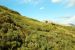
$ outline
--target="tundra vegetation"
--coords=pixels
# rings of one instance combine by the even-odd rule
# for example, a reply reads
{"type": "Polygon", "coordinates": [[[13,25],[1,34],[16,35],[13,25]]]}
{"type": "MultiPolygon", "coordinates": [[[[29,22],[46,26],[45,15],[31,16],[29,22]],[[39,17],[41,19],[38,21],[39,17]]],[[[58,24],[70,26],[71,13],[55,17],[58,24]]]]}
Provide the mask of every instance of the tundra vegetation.
{"type": "Polygon", "coordinates": [[[13,11],[6,7],[2,6],[0,6],[0,50],[75,50],[75,27],[73,26],[63,26],[56,24],[52,23],[48,23],[48,21],[46,21],[46,23],[38,21],[39,20],[32,19],[25,16],[23,16],[19,13],[15,11],[13,11]]]}

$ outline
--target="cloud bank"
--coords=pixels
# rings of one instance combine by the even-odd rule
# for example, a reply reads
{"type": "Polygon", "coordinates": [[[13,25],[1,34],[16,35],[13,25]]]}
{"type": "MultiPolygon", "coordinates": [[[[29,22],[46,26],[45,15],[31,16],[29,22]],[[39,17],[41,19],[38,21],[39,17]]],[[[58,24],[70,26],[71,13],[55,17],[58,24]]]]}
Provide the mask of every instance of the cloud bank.
{"type": "Polygon", "coordinates": [[[75,0],[51,0],[51,2],[57,4],[55,3],[60,3],[60,4],[64,3],[65,6],[70,7],[75,7],[75,0]]]}

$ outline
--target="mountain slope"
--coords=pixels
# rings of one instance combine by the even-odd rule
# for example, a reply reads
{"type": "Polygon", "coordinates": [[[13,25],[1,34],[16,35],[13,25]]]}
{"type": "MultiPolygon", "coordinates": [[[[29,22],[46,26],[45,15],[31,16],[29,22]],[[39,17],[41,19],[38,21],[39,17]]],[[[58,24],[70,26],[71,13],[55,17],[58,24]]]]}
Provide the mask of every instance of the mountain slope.
{"type": "Polygon", "coordinates": [[[75,37],[75,28],[71,26],[63,26],[52,23],[45,23],[29,18],[28,18],[25,16],[19,15],[21,14],[15,11],[10,10],[10,9],[3,6],[0,6],[0,50],[6,50],[4,49],[9,50],[75,50],[75,39],[74,41],[75,37]]]}

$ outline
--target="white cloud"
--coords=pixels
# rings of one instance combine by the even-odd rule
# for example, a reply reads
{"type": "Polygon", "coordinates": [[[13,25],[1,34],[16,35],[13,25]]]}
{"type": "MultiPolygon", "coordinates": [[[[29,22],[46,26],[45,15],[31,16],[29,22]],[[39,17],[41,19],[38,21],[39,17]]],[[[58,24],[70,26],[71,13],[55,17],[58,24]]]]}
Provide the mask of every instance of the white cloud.
{"type": "Polygon", "coordinates": [[[70,7],[74,7],[75,5],[75,0],[51,0],[51,2],[57,4],[58,3],[62,4],[62,2],[65,6],[70,7]]]}
{"type": "Polygon", "coordinates": [[[62,22],[60,23],[68,25],[71,24],[75,24],[74,22],[75,20],[75,16],[70,16],[72,17],[68,18],[62,22]]]}
{"type": "Polygon", "coordinates": [[[75,0],[68,0],[67,5],[68,7],[72,7],[75,6],[75,0]]]}
{"type": "Polygon", "coordinates": [[[29,4],[38,4],[43,0],[22,0],[22,3],[29,4]]]}
{"type": "Polygon", "coordinates": [[[40,7],[40,10],[42,10],[46,7],[40,7]]]}
{"type": "Polygon", "coordinates": [[[75,14],[74,16],[70,16],[70,17],[63,19],[62,17],[60,21],[54,20],[53,19],[53,23],[60,24],[61,25],[70,26],[70,24],[74,24],[75,26],[75,14]]]}
{"type": "MultiPolygon", "coordinates": [[[[75,5],[75,0],[50,0],[52,3],[57,4],[59,3],[65,5],[67,7],[74,7],[75,5]]],[[[35,5],[40,3],[40,4],[44,2],[45,1],[49,1],[47,0],[21,0],[22,3],[29,4],[34,4],[35,5]]]]}
{"type": "Polygon", "coordinates": [[[59,3],[63,0],[51,0],[52,3],[59,3]]]}

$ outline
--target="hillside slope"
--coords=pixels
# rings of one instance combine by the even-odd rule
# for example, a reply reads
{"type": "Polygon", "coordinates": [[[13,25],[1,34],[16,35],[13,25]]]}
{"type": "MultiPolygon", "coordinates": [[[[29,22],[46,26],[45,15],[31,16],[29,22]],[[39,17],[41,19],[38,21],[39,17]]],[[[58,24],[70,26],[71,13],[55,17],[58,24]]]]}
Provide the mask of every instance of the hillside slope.
{"type": "Polygon", "coordinates": [[[13,11],[3,6],[0,6],[0,50],[6,50],[4,49],[9,50],[75,50],[75,28],[71,26],[62,26],[52,23],[45,23],[29,18],[28,18],[25,16],[19,15],[21,14],[15,11],[13,11]]]}

